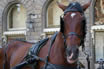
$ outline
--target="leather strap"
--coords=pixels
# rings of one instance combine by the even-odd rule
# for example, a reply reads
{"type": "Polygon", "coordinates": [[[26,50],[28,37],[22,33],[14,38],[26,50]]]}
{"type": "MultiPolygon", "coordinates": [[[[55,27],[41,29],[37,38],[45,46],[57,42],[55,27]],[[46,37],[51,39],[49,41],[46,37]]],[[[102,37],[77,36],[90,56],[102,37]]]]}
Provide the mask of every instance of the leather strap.
{"type": "Polygon", "coordinates": [[[48,55],[46,57],[45,65],[44,69],[48,69],[47,68],[48,63],[51,50],[53,44],[55,40],[58,33],[57,31],[52,37],[50,42],[50,46],[48,50],[48,55]]]}

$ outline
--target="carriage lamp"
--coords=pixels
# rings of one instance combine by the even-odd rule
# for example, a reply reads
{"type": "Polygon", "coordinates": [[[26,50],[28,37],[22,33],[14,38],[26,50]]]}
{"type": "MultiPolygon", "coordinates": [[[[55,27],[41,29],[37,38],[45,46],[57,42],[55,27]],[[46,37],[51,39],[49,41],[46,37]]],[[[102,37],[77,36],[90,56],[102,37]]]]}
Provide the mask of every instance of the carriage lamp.
{"type": "Polygon", "coordinates": [[[30,13],[29,16],[29,27],[28,25],[29,29],[33,29],[34,17],[35,19],[35,14],[30,13]]]}
{"type": "Polygon", "coordinates": [[[16,4],[17,8],[17,10],[19,13],[21,9],[20,8],[21,5],[20,4],[16,4]]]}

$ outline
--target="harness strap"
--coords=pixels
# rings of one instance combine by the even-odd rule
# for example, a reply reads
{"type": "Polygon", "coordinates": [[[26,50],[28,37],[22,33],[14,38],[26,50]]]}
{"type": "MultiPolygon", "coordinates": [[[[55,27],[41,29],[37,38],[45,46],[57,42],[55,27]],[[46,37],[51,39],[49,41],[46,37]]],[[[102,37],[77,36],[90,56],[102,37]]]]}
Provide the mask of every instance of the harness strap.
{"type": "Polygon", "coordinates": [[[53,44],[55,40],[58,33],[57,31],[52,37],[51,39],[49,51],[48,49],[48,57],[50,54],[50,52],[53,44]]]}
{"type": "Polygon", "coordinates": [[[82,37],[76,33],[74,32],[70,32],[66,35],[63,36],[66,38],[71,35],[75,35],[79,38],[82,39],[82,37]]]}
{"type": "Polygon", "coordinates": [[[76,2],[69,4],[69,5],[64,12],[65,15],[67,12],[77,12],[84,13],[84,12],[81,5],[77,2],[76,2]],[[77,9],[72,9],[73,7],[77,9]]]}
{"type": "Polygon", "coordinates": [[[58,33],[57,31],[52,37],[50,42],[50,46],[48,50],[48,55],[46,56],[45,65],[44,69],[48,68],[47,67],[50,54],[52,46],[55,40],[58,33]]]}
{"type": "Polygon", "coordinates": [[[64,45],[65,45],[66,39],[68,36],[74,35],[78,37],[79,38],[80,38],[81,43],[80,41],[80,46],[83,40],[83,37],[75,32],[70,32],[66,35],[63,34],[64,41],[64,45]]]}

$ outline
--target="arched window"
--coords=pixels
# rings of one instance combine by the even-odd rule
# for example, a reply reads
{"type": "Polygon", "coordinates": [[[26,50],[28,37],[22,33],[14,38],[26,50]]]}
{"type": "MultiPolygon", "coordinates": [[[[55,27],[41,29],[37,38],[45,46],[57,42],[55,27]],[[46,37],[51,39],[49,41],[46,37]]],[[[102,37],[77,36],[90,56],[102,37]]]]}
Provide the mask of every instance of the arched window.
{"type": "Polygon", "coordinates": [[[43,15],[45,14],[45,16],[43,16],[44,21],[43,19],[45,26],[43,32],[44,32],[45,36],[49,36],[50,37],[54,32],[59,31],[59,27],[60,27],[60,16],[63,14],[63,11],[58,7],[57,3],[55,2],[58,1],[67,6],[69,3],[67,0],[54,0],[52,1],[50,0],[48,3],[46,3],[45,8],[43,9],[43,15]],[[50,2],[51,1],[51,3],[50,2]],[[45,9],[45,10],[44,10],[45,9]]]}
{"type": "Polygon", "coordinates": [[[14,29],[18,30],[19,29],[23,29],[24,28],[25,30],[26,26],[26,11],[24,7],[20,4],[16,4],[14,5],[9,9],[7,17],[7,25],[8,29],[7,27],[8,30],[14,29]]]}
{"type": "MultiPolygon", "coordinates": [[[[52,1],[48,7],[47,12],[46,16],[47,14],[47,26],[45,27],[51,28],[49,27],[54,28],[59,27],[60,23],[60,17],[63,13],[63,12],[58,6],[55,0],[53,1],[52,1]]],[[[61,0],[61,3],[65,4],[70,3],[65,0],[61,0]]]]}
{"type": "Polygon", "coordinates": [[[104,0],[99,0],[101,1],[97,0],[96,0],[94,10],[95,8],[95,24],[97,25],[100,24],[98,25],[103,24],[104,26],[104,0]]]}
{"type": "Polygon", "coordinates": [[[7,20],[6,21],[7,25],[6,23],[7,26],[5,27],[7,27],[3,34],[3,35],[7,37],[8,40],[17,39],[25,39],[26,31],[26,22],[27,18],[26,14],[26,10],[23,6],[23,5],[19,3],[15,3],[15,4],[10,5],[7,11],[7,15],[5,15],[7,20]]]}

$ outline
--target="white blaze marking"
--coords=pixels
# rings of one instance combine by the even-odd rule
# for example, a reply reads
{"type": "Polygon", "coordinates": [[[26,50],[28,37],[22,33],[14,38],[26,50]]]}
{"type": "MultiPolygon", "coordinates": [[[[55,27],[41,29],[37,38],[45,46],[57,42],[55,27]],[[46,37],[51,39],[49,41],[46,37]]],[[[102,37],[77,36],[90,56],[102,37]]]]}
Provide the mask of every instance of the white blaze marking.
{"type": "Polygon", "coordinates": [[[71,15],[72,19],[76,14],[77,13],[72,13],[71,15]]]}

